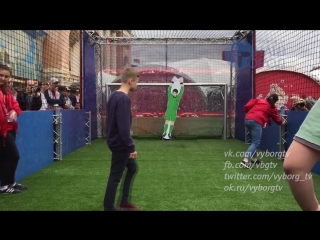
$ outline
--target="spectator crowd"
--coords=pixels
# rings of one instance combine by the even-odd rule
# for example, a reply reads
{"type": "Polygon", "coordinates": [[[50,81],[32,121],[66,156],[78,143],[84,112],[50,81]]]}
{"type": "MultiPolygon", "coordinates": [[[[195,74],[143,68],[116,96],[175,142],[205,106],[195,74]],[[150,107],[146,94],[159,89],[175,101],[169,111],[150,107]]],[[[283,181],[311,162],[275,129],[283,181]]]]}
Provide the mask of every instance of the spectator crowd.
{"type": "Polygon", "coordinates": [[[310,111],[313,106],[316,102],[317,101],[316,98],[309,96],[308,98],[306,95],[302,95],[302,98],[296,99],[294,101],[291,109],[289,110],[296,111],[310,111]]]}
{"type": "Polygon", "coordinates": [[[53,76],[47,83],[43,83],[39,82],[37,86],[30,84],[26,85],[25,89],[13,89],[11,86],[11,91],[13,95],[18,102],[22,111],[27,111],[50,110],[59,107],[62,109],[80,109],[80,96],[79,89],[72,87],[70,87],[59,85],[59,80],[53,76]]]}

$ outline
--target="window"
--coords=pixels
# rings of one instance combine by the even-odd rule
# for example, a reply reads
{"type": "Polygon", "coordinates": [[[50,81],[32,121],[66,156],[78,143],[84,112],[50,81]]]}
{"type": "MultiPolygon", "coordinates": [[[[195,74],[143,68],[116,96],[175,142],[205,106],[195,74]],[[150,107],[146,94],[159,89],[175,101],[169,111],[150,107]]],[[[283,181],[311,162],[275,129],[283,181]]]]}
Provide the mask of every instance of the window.
{"type": "Polygon", "coordinates": [[[3,64],[5,63],[4,50],[0,50],[0,63],[3,64]]]}
{"type": "Polygon", "coordinates": [[[4,61],[6,64],[10,64],[10,57],[8,53],[6,51],[4,54],[4,61]]]}
{"type": "Polygon", "coordinates": [[[15,63],[11,63],[10,66],[11,70],[11,74],[12,76],[16,76],[15,63]]]}
{"type": "Polygon", "coordinates": [[[0,50],[0,62],[1,64],[5,64],[9,66],[10,66],[10,57],[8,53],[3,49],[4,50],[0,50]]]}

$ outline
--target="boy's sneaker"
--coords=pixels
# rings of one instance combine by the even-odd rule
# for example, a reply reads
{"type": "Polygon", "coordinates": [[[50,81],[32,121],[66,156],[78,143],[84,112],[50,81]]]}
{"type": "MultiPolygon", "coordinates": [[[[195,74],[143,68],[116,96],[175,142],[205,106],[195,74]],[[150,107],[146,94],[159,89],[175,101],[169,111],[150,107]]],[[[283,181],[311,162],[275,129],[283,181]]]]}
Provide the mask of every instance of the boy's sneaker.
{"type": "Polygon", "coordinates": [[[7,189],[1,190],[0,189],[0,194],[17,194],[23,192],[20,190],[16,189],[12,187],[8,187],[7,189]]]}
{"type": "Polygon", "coordinates": [[[248,162],[242,161],[241,164],[243,168],[245,168],[250,169],[252,165],[250,164],[252,163],[248,162]]]}
{"type": "Polygon", "coordinates": [[[23,191],[21,190],[25,190],[28,188],[26,187],[28,186],[24,185],[18,183],[13,184],[15,185],[9,186],[11,187],[18,190],[23,191]]]}
{"type": "Polygon", "coordinates": [[[253,164],[259,165],[261,162],[257,159],[256,161],[252,160],[251,161],[252,165],[253,164]]]}
{"type": "Polygon", "coordinates": [[[120,210],[125,211],[138,211],[142,209],[138,206],[130,203],[121,203],[120,206],[120,210]]]}

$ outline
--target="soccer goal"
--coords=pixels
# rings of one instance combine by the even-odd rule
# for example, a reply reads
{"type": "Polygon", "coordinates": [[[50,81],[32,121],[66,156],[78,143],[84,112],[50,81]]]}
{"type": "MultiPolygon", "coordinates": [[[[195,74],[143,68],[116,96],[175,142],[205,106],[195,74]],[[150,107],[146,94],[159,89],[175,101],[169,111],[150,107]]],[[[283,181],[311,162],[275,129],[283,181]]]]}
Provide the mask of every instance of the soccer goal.
{"type": "MultiPolygon", "coordinates": [[[[134,138],[140,138],[144,137],[148,138],[171,139],[185,139],[218,138],[227,139],[227,117],[228,89],[227,84],[221,83],[184,83],[182,79],[177,78],[177,82],[165,83],[139,83],[136,91],[129,93],[133,118],[132,127],[132,134],[134,138]]],[[[120,83],[108,83],[105,87],[104,99],[106,104],[111,93],[120,87],[120,83]]]]}

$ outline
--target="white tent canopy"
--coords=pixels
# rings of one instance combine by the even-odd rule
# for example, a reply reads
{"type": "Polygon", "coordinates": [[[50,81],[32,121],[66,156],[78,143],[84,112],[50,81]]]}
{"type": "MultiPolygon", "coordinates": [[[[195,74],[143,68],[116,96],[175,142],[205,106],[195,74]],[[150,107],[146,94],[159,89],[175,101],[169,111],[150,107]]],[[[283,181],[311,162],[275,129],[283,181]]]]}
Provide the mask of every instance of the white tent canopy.
{"type": "MultiPolygon", "coordinates": [[[[200,58],[202,59],[194,59],[172,62],[167,63],[167,69],[175,69],[182,76],[187,75],[193,82],[198,83],[225,83],[230,84],[230,63],[226,61],[214,59],[200,58]]],[[[166,68],[165,62],[152,62],[146,66],[140,66],[136,69],[149,69],[155,70],[164,71],[166,68]]],[[[119,77],[106,73],[102,73],[102,86],[104,86],[108,83],[111,83],[119,77]]],[[[201,87],[205,94],[209,88],[207,87],[201,87]]],[[[98,80],[100,83],[100,73],[98,73],[98,80]]]]}
{"type": "MultiPolygon", "coordinates": [[[[188,76],[196,83],[230,83],[230,66],[229,62],[224,61],[215,59],[202,58],[200,59],[192,59],[173,62],[168,62],[167,65],[170,68],[176,69],[180,73],[182,73],[188,76]]],[[[161,70],[165,70],[165,62],[151,62],[150,64],[161,66],[161,70]]]]}
{"type": "Polygon", "coordinates": [[[190,77],[194,82],[199,83],[230,83],[230,63],[226,61],[214,59],[202,58],[200,59],[193,59],[174,62],[167,64],[171,67],[177,69],[190,77]]]}
{"type": "MultiPolygon", "coordinates": [[[[199,83],[230,83],[230,65],[227,61],[212,59],[202,58],[200,59],[193,59],[174,62],[168,62],[167,64],[168,68],[174,69],[178,70],[179,73],[184,74],[190,77],[194,82],[199,83]]],[[[117,76],[106,73],[102,73],[102,86],[108,83],[110,83],[117,79],[117,76]]],[[[166,66],[165,67],[165,62],[152,62],[147,66],[152,66],[160,71],[165,70],[166,66]]],[[[98,80],[100,83],[100,73],[98,73],[98,80]]],[[[144,68],[142,66],[137,68],[144,68]]]]}

